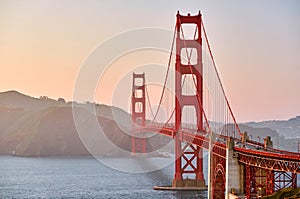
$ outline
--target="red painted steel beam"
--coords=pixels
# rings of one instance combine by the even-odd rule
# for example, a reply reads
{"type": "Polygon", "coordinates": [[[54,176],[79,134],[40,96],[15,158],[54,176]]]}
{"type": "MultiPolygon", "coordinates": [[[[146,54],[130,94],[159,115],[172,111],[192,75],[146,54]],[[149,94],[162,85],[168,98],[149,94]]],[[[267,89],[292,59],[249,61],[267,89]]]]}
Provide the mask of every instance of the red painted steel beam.
{"type": "Polygon", "coordinates": [[[261,151],[249,149],[235,147],[234,150],[238,152],[240,152],[246,154],[260,156],[277,159],[287,160],[294,161],[299,161],[300,163],[300,155],[298,154],[292,155],[292,153],[289,153],[285,154],[272,152],[266,151],[261,151]]]}
{"type": "Polygon", "coordinates": [[[240,151],[238,154],[239,162],[243,163],[243,164],[252,166],[269,170],[276,171],[280,171],[296,173],[300,173],[300,162],[291,160],[292,161],[287,160],[272,158],[264,157],[256,155],[252,155],[244,153],[240,153],[240,151]]]}

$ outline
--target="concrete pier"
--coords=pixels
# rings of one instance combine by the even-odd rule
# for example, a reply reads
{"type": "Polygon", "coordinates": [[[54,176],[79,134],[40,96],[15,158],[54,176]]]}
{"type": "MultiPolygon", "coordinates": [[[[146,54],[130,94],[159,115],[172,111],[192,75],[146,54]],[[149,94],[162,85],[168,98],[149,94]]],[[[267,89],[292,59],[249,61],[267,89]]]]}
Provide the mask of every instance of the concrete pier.
{"type": "Polygon", "coordinates": [[[177,188],[186,188],[193,187],[197,188],[206,187],[205,185],[205,181],[203,180],[187,179],[183,179],[181,180],[173,180],[172,183],[172,187],[177,188]]]}
{"type": "Polygon", "coordinates": [[[165,186],[154,186],[153,188],[154,190],[169,191],[204,191],[208,189],[207,186],[201,187],[181,187],[165,186]]]}
{"type": "Polygon", "coordinates": [[[243,194],[244,190],[244,184],[243,186],[244,180],[244,167],[241,163],[240,165],[238,159],[238,154],[235,153],[233,149],[234,149],[234,140],[231,136],[227,142],[226,157],[226,171],[225,198],[229,199],[231,194],[234,193],[237,195],[243,194]]]}
{"type": "Polygon", "coordinates": [[[213,159],[213,145],[215,137],[214,133],[212,132],[211,131],[209,143],[208,156],[208,199],[211,199],[212,197],[212,192],[213,182],[214,176],[212,171],[213,159]]]}

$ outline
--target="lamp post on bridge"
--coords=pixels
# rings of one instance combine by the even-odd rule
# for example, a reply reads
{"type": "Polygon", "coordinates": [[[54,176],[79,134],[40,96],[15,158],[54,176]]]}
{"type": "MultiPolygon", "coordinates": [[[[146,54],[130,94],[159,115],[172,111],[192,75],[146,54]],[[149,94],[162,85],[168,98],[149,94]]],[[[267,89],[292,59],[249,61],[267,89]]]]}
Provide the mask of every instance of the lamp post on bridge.
{"type": "Polygon", "coordinates": [[[260,136],[257,136],[258,142],[260,142],[260,136]]]}

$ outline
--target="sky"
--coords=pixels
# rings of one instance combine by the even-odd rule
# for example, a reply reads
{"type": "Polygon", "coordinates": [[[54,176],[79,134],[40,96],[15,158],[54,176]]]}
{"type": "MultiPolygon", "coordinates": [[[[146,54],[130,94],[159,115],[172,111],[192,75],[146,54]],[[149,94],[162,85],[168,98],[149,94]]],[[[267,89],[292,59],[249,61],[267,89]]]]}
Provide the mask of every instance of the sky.
{"type": "MultiPolygon", "coordinates": [[[[243,122],[248,121],[279,120],[288,119],[300,114],[300,36],[300,2],[296,0],[289,0],[281,1],[277,0],[227,1],[161,1],[157,0],[149,1],[134,0],[128,1],[119,0],[95,1],[63,0],[22,1],[12,0],[0,0],[0,91],[15,90],[35,97],[46,96],[55,99],[61,97],[69,101],[73,100],[76,82],[83,65],[93,50],[112,38],[125,32],[146,27],[154,27],[172,31],[174,27],[177,10],[184,14],[188,12],[196,14],[201,10],[206,29],[221,78],[232,108],[238,121],[243,122]]],[[[109,91],[101,88],[101,78],[94,98],[97,103],[118,105],[114,98],[109,91]]],[[[136,57],[131,55],[123,59],[123,63],[133,63],[137,65],[143,65],[143,52],[136,57]]],[[[168,57],[167,53],[162,53],[158,56],[159,62],[167,63],[168,57]]],[[[122,71],[125,73],[132,72],[132,68],[115,68],[111,74],[122,71]]],[[[128,87],[122,92],[130,93],[132,83],[128,81],[128,87]]],[[[115,77],[106,78],[105,83],[109,85],[115,77]]],[[[120,107],[128,110],[126,103],[120,107]]],[[[159,88],[151,91],[159,93],[159,88]]],[[[121,48],[116,45],[115,49],[121,48]]]]}

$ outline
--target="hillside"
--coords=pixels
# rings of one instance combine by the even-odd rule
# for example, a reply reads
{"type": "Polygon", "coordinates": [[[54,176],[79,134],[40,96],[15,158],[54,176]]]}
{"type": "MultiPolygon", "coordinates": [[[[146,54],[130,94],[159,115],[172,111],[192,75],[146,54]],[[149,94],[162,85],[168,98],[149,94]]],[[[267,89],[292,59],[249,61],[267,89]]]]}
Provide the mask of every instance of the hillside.
{"type": "Polygon", "coordinates": [[[296,138],[300,138],[300,116],[297,116],[288,120],[275,120],[259,122],[253,122],[245,123],[246,125],[251,126],[255,128],[269,128],[277,131],[278,133],[286,138],[291,139],[296,138]]]}
{"type": "Polygon", "coordinates": [[[279,149],[295,152],[297,152],[298,148],[298,139],[286,139],[284,135],[280,135],[276,129],[274,129],[267,127],[252,127],[255,125],[248,125],[242,124],[238,125],[240,126],[242,132],[247,132],[251,139],[254,139],[252,140],[263,142],[263,138],[270,135],[273,142],[273,147],[279,149]]]}
{"type": "MultiPolygon", "coordinates": [[[[243,125],[251,127],[255,129],[266,129],[266,132],[269,132],[272,137],[274,147],[277,148],[295,152],[299,151],[298,150],[298,143],[300,140],[300,116],[295,117],[288,120],[275,120],[259,122],[252,122],[246,123],[243,125]],[[271,130],[272,132],[269,131],[271,130]]],[[[257,134],[253,133],[253,139],[257,138],[257,134]]]]}
{"type": "Polygon", "coordinates": [[[278,191],[273,194],[268,196],[262,197],[264,199],[288,199],[286,198],[291,199],[299,199],[300,195],[300,188],[295,189],[287,188],[285,189],[283,189],[278,191]]]}
{"type": "Polygon", "coordinates": [[[28,96],[16,91],[8,91],[0,93],[0,107],[13,108],[21,108],[26,111],[32,111],[39,110],[52,106],[56,106],[64,103],[62,102],[47,98],[48,97],[42,97],[39,99],[28,96]]]}
{"type": "MultiPolygon", "coordinates": [[[[123,151],[130,151],[131,147],[131,139],[129,135],[130,123],[130,116],[124,111],[118,108],[89,103],[83,104],[76,102],[72,110],[72,104],[45,98],[36,99],[11,90],[10,92],[0,93],[0,154],[5,155],[13,153],[20,156],[67,156],[90,155],[82,141],[88,142],[94,155],[107,155],[120,156],[129,155],[123,151]],[[79,115],[80,119],[76,126],[74,122],[73,111],[79,115]],[[79,132],[82,133],[78,134],[77,128],[85,128],[79,132]],[[97,125],[100,124],[101,130],[97,125]],[[95,123],[91,122],[96,119],[95,123]]],[[[148,150],[150,151],[158,146],[170,141],[167,137],[155,136],[148,141],[148,150]]]]}

